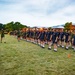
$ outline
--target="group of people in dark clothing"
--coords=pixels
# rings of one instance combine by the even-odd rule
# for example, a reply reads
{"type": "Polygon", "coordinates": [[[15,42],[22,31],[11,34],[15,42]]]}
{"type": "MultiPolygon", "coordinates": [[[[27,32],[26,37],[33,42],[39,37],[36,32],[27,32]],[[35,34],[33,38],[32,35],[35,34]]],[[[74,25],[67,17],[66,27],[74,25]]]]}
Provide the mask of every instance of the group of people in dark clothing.
{"type": "Polygon", "coordinates": [[[51,50],[52,49],[52,45],[53,45],[54,51],[57,52],[58,47],[61,47],[66,49],[67,50],[70,48],[68,47],[72,47],[75,52],[75,31],[71,32],[70,30],[66,30],[64,31],[63,29],[59,31],[60,30],[52,29],[45,29],[41,28],[39,29],[35,28],[37,29],[31,28],[27,28],[23,31],[14,31],[13,34],[17,36],[18,41],[20,41],[21,38],[26,40],[26,41],[34,43],[39,45],[40,47],[45,48],[45,44],[48,44],[48,50],[51,50]]]}

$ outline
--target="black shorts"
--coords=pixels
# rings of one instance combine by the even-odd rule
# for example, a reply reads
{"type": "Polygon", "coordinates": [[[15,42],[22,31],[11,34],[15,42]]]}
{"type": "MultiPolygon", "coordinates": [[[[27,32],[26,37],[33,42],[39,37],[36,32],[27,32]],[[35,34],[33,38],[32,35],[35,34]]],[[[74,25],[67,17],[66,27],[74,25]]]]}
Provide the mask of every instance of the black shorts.
{"type": "Polygon", "coordinates": [[[49,42],[52,40],[48,39],[46,40],[49,42]]]}
{"type": "Polygon", "coordinates": [[[53,44],[57,44],[57,41],[55,40],[53,40],[53,44]]]}
{"type": "Polygon", "coordinates": [[[61,42],[65,41],[63,40],[65,39],[61,39],[61,42]]]}
{"type": "Polygon", "coordinates": [[[65,40],[66,43],[70,42],[70,39],[69,41],[67,37],[65,40]]]}
{"type": "Polygon", "coordinates": [[[75,40],[73,43],[74,47],[75,45],[75,40]]]}
{"type": "Polygon", "coordinates": [[[57,42],[61,40],[59,39],[58,37],[57,42]]]}
{"type": "Polygon", "coordinates": [[[27,35],[28,38],[31,36],[27,35]]]}
{"type": "Polygon", "coordinates": [[[16,36],[19,38],[20,38],[20,35],[16,36]]]}

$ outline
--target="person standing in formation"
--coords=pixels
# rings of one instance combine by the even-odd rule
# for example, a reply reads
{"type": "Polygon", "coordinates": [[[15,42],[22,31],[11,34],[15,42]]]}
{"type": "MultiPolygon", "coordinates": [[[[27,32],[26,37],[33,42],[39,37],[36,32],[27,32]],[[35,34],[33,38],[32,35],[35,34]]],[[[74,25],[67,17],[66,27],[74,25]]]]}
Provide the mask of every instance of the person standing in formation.
{"type": "Polygon", "coordinates": [[[55,29],[54,32],[52,36],[52,40],[54,48],[54,51],[57,52],[57,38],[58,40],[57,31],[55,29]]]}
{"type": "Polygon", "coordinates": [[[51,46],[52,40],[51,42],[52,38],[52,33],[51,29],[48,29],[47,32],[47,37],[48,49],[51,50],[51,46]]]}
{"type": "Polygon", "coordinates": [[[74,30],[74,34],[72,42],[73,42],[74,52],[75,50],[75,32],[74,30]]]}
{"type": "Polygon", "coordinates": [[[66,30],[65,34],[65,38],[66,48],[67,51],[69,49],[69,45],[70,37],[70,31],[68,30],[66,30]]]}
{"type": "Polygon", "coordinates": [[[18,42],[20,42],[20,38],[21,34],[20,35],[20,30],[17,31],[17,36],[18,42]]]}

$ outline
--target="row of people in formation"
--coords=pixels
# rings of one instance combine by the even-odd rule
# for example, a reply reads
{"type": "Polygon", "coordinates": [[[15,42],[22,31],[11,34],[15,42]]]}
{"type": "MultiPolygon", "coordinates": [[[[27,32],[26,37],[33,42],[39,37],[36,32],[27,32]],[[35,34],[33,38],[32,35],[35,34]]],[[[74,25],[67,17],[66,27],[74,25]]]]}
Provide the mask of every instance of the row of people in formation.
{"type": "Polygon", "coordinates": [[[22,37],[22,38],[28,41],[39,44],[42,48],[45,48],[45,43],[49,44],[48,45],[48,49],[51,50],[51,46],[53,45],[55,53],[56,52],[57,52],[58,47],[61,46],[63,49],[65,47],[66,50],[68,50],[70,46],[74,49],[75,52],[75,31],[73,32],[69,31],[71,30],[62,31],[64,30],[58,31],[60,30],[55,30],[51,29],[50,31],[50,29],[46,30],[34,30],[30,29],[32,30],[29,29],[29,30],[22,32],[18,31],[14,34],[17,35],[18,39],[19,42],[21,35],[22,37]]]}

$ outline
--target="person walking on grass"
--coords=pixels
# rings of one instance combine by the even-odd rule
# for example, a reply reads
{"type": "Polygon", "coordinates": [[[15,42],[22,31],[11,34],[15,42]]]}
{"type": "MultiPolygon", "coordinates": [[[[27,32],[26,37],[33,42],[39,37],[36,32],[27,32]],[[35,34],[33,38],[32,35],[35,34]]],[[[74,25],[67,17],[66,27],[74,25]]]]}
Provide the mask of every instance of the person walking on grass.
{"type": "Polygon", "coordinates": [[[62,30],[61,29],[60,35],[61,47],[64,48],[64,44],[65,36],[65,32],[62,30]]]}
{"type": "Polygon", "coordinates": [[[65,35],[65,41],[66,45],[66,49],[67,51],[69,47],[70,37],[70,30],[66,30],[65,35]]]}
{"type": "Polygon", "coordinates": [[[52,36],[53,45],[54,47],[54,51],[57,52],[57,38],[58,40],[57,31],[55,29],[54,32],[52,36]]]}
{"type": "Polygon", "coordinates": [[[70,33],[71,35],[71,45],[72,49],[74,49],[73,42],[74,32],[71,31],[70,33]]]}
{"type": "Polygon", "coordinates": [[[17,37],[19,43],[20,41],[20,30],[17,31],[17,37]]]}
{"type": "Polygon", "coordinates": [[[1,35],[1,44],[3,41],[4,36],[5,38],[4,31],[2,28],[1,35]]]}
{"type": "Polygon", "coordinates": [[[44,29],[41,30],[40,39],[41,47],[44,48],[45,48],[45,33],[44,29]]]}
{"type": "Polygon", "coordinates": [[[74,50],[75,52],[75,30],[74,33],[72,34],[74,34],[72,42],[73,42],[74,50]]]}
{"type": "Polygon", "coordinates": [[[47,34],[47,38],[48,46],[48,50],[51,50],[51,46],[52,40],[51,42],[52,38],[52,31],[48,29],[47,34]]]}

